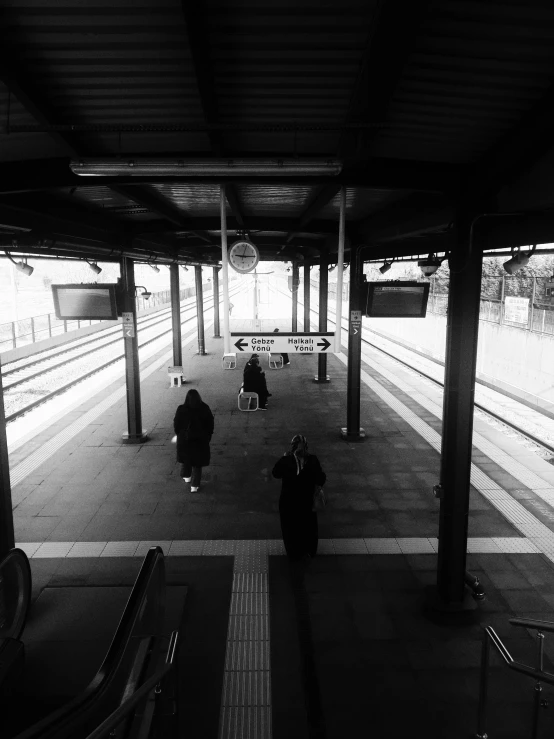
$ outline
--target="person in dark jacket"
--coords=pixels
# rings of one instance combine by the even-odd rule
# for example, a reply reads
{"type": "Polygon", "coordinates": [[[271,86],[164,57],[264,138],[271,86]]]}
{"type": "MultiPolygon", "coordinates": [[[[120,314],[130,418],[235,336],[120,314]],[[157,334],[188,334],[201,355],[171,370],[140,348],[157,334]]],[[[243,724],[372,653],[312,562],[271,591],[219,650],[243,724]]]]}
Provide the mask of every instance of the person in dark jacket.
{"type": "Polygon", "coordinates": [[[308,453],[307,439],[302,435],[298,434],[293,437],[290,450],[277,461],[272,471],[274,477],[282,480],[279,508],[282,536],[287,555],[292,560],[299,560],[316,555],[318,543],[318,528],[317,513],[312,510],[314,493],[317,486],[325,485],[326,477],[316,456],[308,453]]]}
{"type": "Polygon", "coordinates": [[[245,392],[256,392],[258,396],[260,410],[266,410],[267,399],[272,395],[268,392],[265,374],[260,367],[258,354],[253,354],[245,366],[243,376],[243,388],[245,392]]]}
{"type": "Polygon", "coordinates": [[[178,407],[174,419],[174,429],[177,436],[177,461],[181,464],[180,473],[184,481],[191,483],[191,492],[198,492],[202,473],[202,467],[210,465],[210,442],[214,429],[214,417],[208,405],[203,402],[197,390],[191,388],[187,394],[184,403],[178,407]]]}

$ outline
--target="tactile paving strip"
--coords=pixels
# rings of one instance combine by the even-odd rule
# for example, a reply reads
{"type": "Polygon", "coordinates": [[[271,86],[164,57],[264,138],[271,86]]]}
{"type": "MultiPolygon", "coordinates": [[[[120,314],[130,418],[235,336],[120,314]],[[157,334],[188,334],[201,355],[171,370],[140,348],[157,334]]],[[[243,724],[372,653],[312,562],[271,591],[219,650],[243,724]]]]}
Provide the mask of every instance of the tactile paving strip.
{"type": "MultiPolygon", "coordinates": [[[[473,437],[473,445],[521,483],[530,489],[548,505],[554,507],[554,490],[550,483],[546,481],[519,461],[500,449],[492,442],[474,430],[473,437]]],[[[427,396],[422,394],[412,385],[404,381],[399,377],[374,362],[369,355],[364,354],[364,362],[373,368],[390,382],[406,393],[427,410],[435,415],[438,419],[442,419],[442,405],[435,403],[427,396]]]]}
{"type": "MultiPolygon", "coordinates": [[[[518,502],[513,498],[474,464],[471,464],[471,483],[484,497],[488,499],[501,514],[524,536],[532,541],[550,560],[554,562],[554,533],[518,502]]],[[[362,370],[361,379],[366,385],[419,434],[440,454],[441,444],[440,435],[379,383],[362,370]]],[[[344,354],[338,354],[339,359],[346,365],[347,359],[344,354]]],[[[396,377],[393,381],[399,388],[402,383],[396,377]]],[[[536,494],[540,496],[540,490],[535,490],[536,494]]],[[[430,404],[428,400],[426,407],[430,404]]]]}
{"type": "MultiPolygon", "coordinates": [[[[269,632],[269,606],[267,564],[268,551],[272,549],[265,540],[234,541],[234,569],[229,619],[220,716],[219,739],[250,737],[254,739],[270,739],[272,734],[271,721],[271,686],[269,632]]],[[[205,547],[208,552],[215,547],[205,547]]]]}

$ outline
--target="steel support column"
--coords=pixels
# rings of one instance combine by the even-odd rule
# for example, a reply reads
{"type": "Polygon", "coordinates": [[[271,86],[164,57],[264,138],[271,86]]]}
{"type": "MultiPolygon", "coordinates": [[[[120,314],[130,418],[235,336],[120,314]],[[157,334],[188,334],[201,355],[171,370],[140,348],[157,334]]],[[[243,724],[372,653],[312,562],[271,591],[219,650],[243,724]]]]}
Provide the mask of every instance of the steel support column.
{"type": "Polygon", "coordinates": [[[1,366],[0,367],[0,494],[1,498],[0,505],[0,560],[15,546],[11,489],[8,451],[6,433],[6,426],[2,383],[1,366]]]}
{"type": "Polygon", "coordinates": [[[219,299],[219,274],[220,266],[213,266],[213,298],[214,320],[214,331],[213,338],[221,338],[220,331],[219,299]]]}
{"type": "MultiPolygon", "coordinates": [[[[362,441],[365,437],[365,432],[360,426],[361,359],[362,329],[360,307],[361,300],[362,272],[362,261],[358,258],[359,252],[353,246],[351,250],[348,337],[347,391],[347,427],[341,429],[341,437],[350,441],[362,441]]],[[[342,270],[342,263],[337,267],[342,270]]]]}
{"type": "Polygon", "coordinates": [[[173,349],[173,366],[182,367],[182,345],[181,322],[180,297],[179,264],[170,264],[170,283],[171,303],[172,325],[173,349]]]}
{"type": "Polygon", "coordinates": [[[310,266],[305,263],[303,269],[303,286],[304,294],[303,292],[304,310],[304,332],[309,332],[310,330],[310,266]]]}
{"type": "Polygon", "coordinates": [[[196,303],[197,313],[198,339],[198,354],[202,355],[206,355],[205,348],[204,323],[203,306],[202,272],[202,267],[196,264],[195,269],[196,303]]]}
{"type": "Polygon", "coordinates": [[[124,322],[124,343],[128,432],[123,434],[123,440],[129,443],[141,443],[147,439],[147,432],[142,427],[141,397],[140,388],[140,369],[139,365],[134,270],[134,260],[124,256],[121,261],[121,272],[123,288],[124,322]]]}
{"type": "Polygon", "coordinates": [[[298,262],[293,261],[292,266],[292,317],[291,332],[298,332],[298,300],[299,278],[299,269],[298,262]]]}
{"type": "Polygon", "coordinates": [[[482,267],[482,247],[471,235],[471,217],[464,212],[456,221],[457,243],[449,259],[450,275],[447,322],[445,376],[443,411],[440,486],[437,492],[440,502],[437,584],[438,599],[434,605],[448,611],[463,610],[472,605],[465,590],[465,580],[474,408],[474,399],[482,267]]]}
{"type": "MultiPolygon", "coordinates": [[[[318,329],[321,333],[327,331],[328,293],[328,253],[326,249],[322,249],[320,255],[319,297],[319,325],[318,329]]],[[[314,378],[316,382],[329,382],[330,378],[327,374],[327,355],[323,353],[318,353],[318,375],[314,378]]]]}

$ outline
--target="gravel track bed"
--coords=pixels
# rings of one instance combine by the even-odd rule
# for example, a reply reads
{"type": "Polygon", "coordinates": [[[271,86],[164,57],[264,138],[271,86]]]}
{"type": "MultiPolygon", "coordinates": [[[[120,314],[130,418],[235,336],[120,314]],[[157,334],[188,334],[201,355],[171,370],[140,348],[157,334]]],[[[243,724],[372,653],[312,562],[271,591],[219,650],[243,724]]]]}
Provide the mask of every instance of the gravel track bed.
{"type": "MultiPolygon", "coordinates": [[[[93,355],[89,354],[73,361],[51,372],[46,373],[42,378],[38,377],[29,382],[30,388],[23,384],[11,390],[7,389],[4,394],[5,414],[10,415],[16,412],[26,405],[51,393],[61,386],[122,354],[124,350],[123,337],[120,335],[120,341],[105,348],[96,350],[93,355]]],[[[171,325],[169,319],[163,323],[149,330],[143,329],[140,337],[141,343],[157,337],[164,329],[164,323],[166,331],[171,325]]]]}

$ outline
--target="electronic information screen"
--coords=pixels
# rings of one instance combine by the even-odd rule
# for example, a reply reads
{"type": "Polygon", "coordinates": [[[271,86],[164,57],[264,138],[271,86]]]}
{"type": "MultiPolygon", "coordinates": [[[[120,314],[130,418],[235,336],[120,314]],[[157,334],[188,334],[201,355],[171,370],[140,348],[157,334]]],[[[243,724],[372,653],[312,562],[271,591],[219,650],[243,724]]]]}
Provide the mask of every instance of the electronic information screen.
{"type": "Polygon", "coordinates": [[[430,284],[416,281],[364,282],[365,298],[362,308],[365,316],[372,317],[425,317],[430,284]]]}
{"type": "Polygon", "coordinates": [[[66,284],[64,285],[52,285],[53,297],[56,318],[65,320],[117,320],[117,312],[115,294],[115,284],[66,284]]]}

